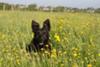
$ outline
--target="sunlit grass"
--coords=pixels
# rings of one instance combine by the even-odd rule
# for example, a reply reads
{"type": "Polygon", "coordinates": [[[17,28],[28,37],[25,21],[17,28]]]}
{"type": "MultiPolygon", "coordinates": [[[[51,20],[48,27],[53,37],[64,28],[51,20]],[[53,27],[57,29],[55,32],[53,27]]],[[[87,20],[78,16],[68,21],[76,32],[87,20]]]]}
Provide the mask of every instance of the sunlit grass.
{"type": "Polygon", "coordinates": [[[44,12],[35,12],[11,11],[13,12],[7,11],[3,11],[5,12],[0,11],[0,67],[100,67],[100,14],[79,13],[64,13],[58,12],[60,13],[44,12]],[[33,53],[31,56],[29,53],[27,53],[25,49],[27,44],[29,44],[32,38],[33,38],[33,34],[31,30],[31,21],[34,20],[35,20],[41,24],[41,28],[42,26],[42,22],[48,18],[49,18],[51,22],[50,41],[50,43],[52,47],[52,51],[51,56],[46,50],[42,55],[41,53],[41,57],[37,53],[33,53]],[[49,54],[49,58],[48,56],[49,54]]]}

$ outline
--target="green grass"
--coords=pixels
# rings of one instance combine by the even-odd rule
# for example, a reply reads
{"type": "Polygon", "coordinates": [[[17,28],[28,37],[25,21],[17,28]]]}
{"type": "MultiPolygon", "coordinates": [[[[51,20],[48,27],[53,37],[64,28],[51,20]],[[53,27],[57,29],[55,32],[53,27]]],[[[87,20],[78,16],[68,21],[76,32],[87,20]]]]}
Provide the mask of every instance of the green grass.
{"type": "Polygon", "coordinates": [[[84,13],[67,13],[57,12],[51,13],[53,12],[41,12],[15,11],[0,11],[0,67],[100,67],[100,14],[84,13]],[[33,38],[33,34],[31,28],[31,21],[34,20],[35,20],[40,23],[42,28],[42,22],[48,18],[49,18],[51,22],[50,40],[51,40],[50,44],[52,45],[52,54],[50,58],[49,58],[45,55],[48,53],[45,53],[41,56],[44,56],[41,58],[35,53],[31,56],[27,53],[25,49],[26,45],[30,43],[31,39],[33,38]],[[57,55],[56,56],[56,51],[59,54],[57,55]]]}

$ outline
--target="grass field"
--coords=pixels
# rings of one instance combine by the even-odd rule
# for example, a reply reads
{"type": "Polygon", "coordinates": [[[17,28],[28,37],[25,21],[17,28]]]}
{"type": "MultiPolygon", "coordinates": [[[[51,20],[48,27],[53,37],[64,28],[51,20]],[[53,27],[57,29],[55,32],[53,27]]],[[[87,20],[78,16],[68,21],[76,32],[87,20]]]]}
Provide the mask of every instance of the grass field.
{"type": "Polygon", "coordinates": [[[0,67],[100,67],[100,14],[84,13],[72,13],[52,12],[37,12],[19,11],[0,11],[0,67]],[[31,28],[31,21],[34,20],[35,20],[41,24],[42,27],[42,22],[48,18],[49,18],[51,22],[50,41],[51,40],[50,44],[52,45],[52,53],[50,57],[48,59],[47,54],[49,53],[45,51],[44,55],[43,53],[41,59],[37,53],[33,53],[33,55],[31,56],[27,53],[25,49],[26,45],[30,43],[31,39],[33,38],[33,34],[31,28]],[[57,55],[55,54],[58,53],[57,55]]]}

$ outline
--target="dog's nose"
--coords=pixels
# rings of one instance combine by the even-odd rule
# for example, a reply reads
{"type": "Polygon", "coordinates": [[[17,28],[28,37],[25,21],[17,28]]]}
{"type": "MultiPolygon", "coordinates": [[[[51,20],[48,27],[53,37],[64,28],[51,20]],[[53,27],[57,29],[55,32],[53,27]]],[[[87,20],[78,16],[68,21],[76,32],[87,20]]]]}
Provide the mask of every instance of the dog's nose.
{"type": "Polygon", "coordinates": [[[43,45],[43,43],[38,43],[41,45],[43,45]]]}

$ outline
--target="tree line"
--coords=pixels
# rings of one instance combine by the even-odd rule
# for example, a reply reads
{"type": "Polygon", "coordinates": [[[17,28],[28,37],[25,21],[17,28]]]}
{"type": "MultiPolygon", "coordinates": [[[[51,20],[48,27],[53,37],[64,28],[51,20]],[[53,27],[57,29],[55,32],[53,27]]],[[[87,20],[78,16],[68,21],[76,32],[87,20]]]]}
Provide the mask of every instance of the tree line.
{"type": "Polygon", "coordinates": [[[4,3],[0,3],[0,10],[20,10],[33,11],[40,11],[53,12],[85,12],[96,13],[100,13],[100,8],[95,9],[91,7],[89,8],[83,8],[85,9],[81,8],[74,8],[70,7],[58,6],[55,7],[49,6],[44,7],[46,6],[39,6],[35,4],[24,5],[20,4],[12,4],[4,3]]]}

